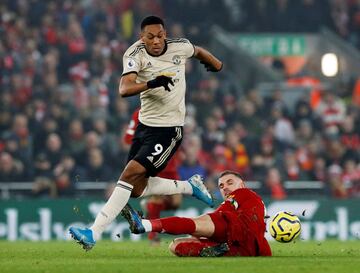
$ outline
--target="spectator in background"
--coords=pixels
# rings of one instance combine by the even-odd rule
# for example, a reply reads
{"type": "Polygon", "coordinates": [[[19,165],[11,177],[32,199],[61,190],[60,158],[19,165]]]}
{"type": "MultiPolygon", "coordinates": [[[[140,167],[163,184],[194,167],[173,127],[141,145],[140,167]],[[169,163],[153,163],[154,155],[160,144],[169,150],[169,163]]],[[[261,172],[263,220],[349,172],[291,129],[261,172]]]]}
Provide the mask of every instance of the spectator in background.
{"type": "Polygon", "coordinates": [[[1,94],[0,92],[0,132],[5,132],[9,130],[11,126],[11,116],[12,118],[11,110],[9,109],[1,103],[4,99],[5,96],[8,96],[5,94],[1,94]]]}
{"type": "Polygon", "coordinates": [[[78,22],[76,17],[69,17],[65,39],[65,42],[67,49],[69,65],[74,64],[87,58],[86,53],[87,55],[88,46],[87,42],[84,36],[83,31],[79,22],[78,22]]]}
{"type": "Polygon", "coordinates": [[[64,154],[59,162],[54,169],[53,173],[57,192],[57,196],[67,196],[75,194],[75,185],[81,177],[85,177],[85,171],[77,166],[75,161],[73,157],[68,154],[64,154]]]}
{"type": "Polygon", "coordinates": [[[295,112],[293,115],[292,120],[292,124],[293,124],[295,129],[297,130],[300,126],[302,122],[308,122],[312,128],[317,128],[318,126],[318,122],[315,118],[313,112],[313,111],[310,105],[307,101],[307,97],[306,100],[302,99],[299,100],[296,104],[295,108],[295,112]]]}
{"type": "Polygon", "coordinates": [[[264,108],[267,110],[265,118],[271,116],[271,112],[273,109],[277,109],[281,112],[284,117],[288,117],[289,115],[289,111],[284,100],[282,92],[280,89],[274,89],[270,96],[266,96],[264,99],[264,108]]]}
{"type": "Polygon", "coordinates": [[[208,116],[212,116],[213,110],[217,106],[216,99],[216,94],[218,90],[219,86],[219,82],[216,78],[212,77],[212,78],[205,80],[201,81],[199,84],[198,90],[192,94],[192,100],[194,105],[197,109],[201,108],[203,110],[196,113],[196,118],[200,126],[203,126],[208,116]],[[207,105],[207,108],[202,106],[207,105]]]}
{"type": "Polygon", "coordinates": [[[233,168],[229,168],[235,171],[240,173],[244,177],[248,177],[250,173],[250,162],[248,154],[245,145],[241,142],[240,137],[234,129],[231,128],[226,131],[224,150],[224,155],[227,161],[227,165],[233,168]]]}
{"type": "Polygon", "coordinates": [[[84,152],[86,143],[85,142],[85,134],[83,126],[83,122],[81,119],[77,118],[71,121],[66,136],[67,141],[66,142],[66,148],[71,155],[75,158],[77,159],[80,155],[80,154],[84,152]]]}
{"type": "Polygon", "coordinates": [[[261,120],[257,114],[256,116],[256,110],[255,106],[251,101],[247,100],[240,100],[238,108],[238,112],[239,114],[237,120],[241,122],[248,132],[252,135],[260,135],[262,132],[261,120]]]}
{"type": "Polygon", "coordinates": [[[344,162],[344,166],[341,179],[342,179],[343,183],[346,187],[347,188],[349,197],[359,197],[360,195],[360,164],[357,164],[354,160],[350,159],[344,162]]]}
{"type": "Polygon", "coordinates": [[[279,170],[276,168],[269,168],[266,175],[265,184],[266,191],[269,192],[272,199],[280,200],[284,199],[288,196],[287,195],[283,187],[282,182],[281,176],[279,170]]]}
{"type": "Polygon", "coordinates": [[[0,155],[0,182],[19,182],[23,179],[24,165],[19,161],[14,160],[14,159],[9,153],[5,152],[1,152],[0,155]]]}
{"type": "Polygon", "coordinates": [[[338,198],[347,198],[348,196],[348,192],[345,184],[341,177],[342,175],[342,169],[339,165],[335,164],[332,164],[328,169],[327,181],[328,181],[333,197],[338,198]]]}
{"type": "Polygon", "coordinates": [[[184,135],[196,135],[200,136],[202,132],[201,127],[199,127],[194,117],[195,116],[188,114],[190,115],[186,115],[185,120],[184,131],[184,135]]]}
{"type": "Polygon", "coordinates": [[[315,181],[321,181],[325,183],[326,182],[327,174],[326,162],[322,156],[317,156],[314,161],[314,166],[310,174],[311,179],[315,181]]]}
{"type": "Polygon", "coordinates": [[[334,22],[334,26],[336,31],[342,38],[347,39],[350,33],[349,22],[350,17],[349,19],[348,3],[346,3],[346,1],[337,0],[333,0],[332,2],[331,0],[331,13],[330,13],[332,21],[334,22]]]}
{"type": "Polygon", "coordinates": [[[340,140],[337,135],[329,135],[325,141],[325,147],[324,156],[326,161],[326,165],[329,166],[336,164],[336,165],[343,166],[344,162],[348,159],[352,159],[356,161],[357,162],[359,162],[359,154],[355,152],[357,151],[347,149],[340,141],[340,140]]]}
{"type": "Polygon", "coordinates": [[[282,157],[277,148],[276,150],[274,140],[268,137],[262,137],[259,144],[259,148],[254,154],[251,159],[252,173],[252,179],[263,181],[267,174],[269,168],[273,167],[277,168],[281,168],[283,165],[282,157]]]}
{"type": "Polygon", "coordinates": [[[85,114],[87,114],[88,109],[90,105],[90,101],[89,94],[88,90],[83,80],[81,79],[75,79],[74,82],[74,92],[73,90],[74,96],[74,104],[80,113],[82,112],[85,114]]]}
{"type": "Polygon", "coordinates": [[[264,99],[263,98],[259,93],[257,89],[252,89],[248,91],[246,95],[246,99],[251,102],[255,108],[255,115],[260,117],[261,118],[266,118],[264,103],[264,99]]]}
{"type": "Polygon", "coordinates": [[[60,130],[59,125],[56,119],[49,116],[45,117],[39,125],[35,134],[34,141],[34,149],[38,151],[43,149],[44,145],[44,140],[46,140],[50,134],[59,134],[60,130]]]}
{"type": "Polygon", "coordinates": [[[110,121],[109,122],[111,131],[115,132],[119,132],[125,128],[127,127],[128,122],[130,119],[130,115],[129,110],[130,112],[130,106],[127,100],[123,98],[119,97],[114,102],[110,117],[109,116],[110,121]]]}
{"type": "Polygon", "coordinates": [[[210,153],[217,143],[218,144],[223,143],[224,139],[225,141],[225,136],[223,131],[219,128],[219,125],[215,119],[216,118],[209,116],[211,117],[206,118],[204,131],[202,135],[202,141],[204,150],[210,153]]]}
{"type": "Polygon", "coordinates": [[[183,160],[178,170],[179,175],[182,180],[186,179],[196,174],[206,177],[206,171],[205,166],[201,164],[199,159],[201,155],[201,140],[197,135],[193,135],[188,137],[184,142],[183,149],[183,160]]]}
{"type": "Polygon", "coordinates": [[[54,182],[54,176],[53,169],[54,167],[48,157],[47,153],[43,152],[38,154],[35,160],[34,177],[34,181],[32,189],[32,193],[36,196],[42,195],[49,196],[53,198],[57,197],[57,191],[56,186],[54,182]]]}
{"type": "Polygon", "coordinates": [[[318,114],[321,119],[323,127],[326,131],[331,132],[338,133],[339,127],[342,123],[344,121],[346,109],[345,104],[335,95],[333,90],[328,90],[323,93],[323,97],[319,105],[316,109],[316,113],[318,114]]]}
{"type": "Polygon", "coordinates": [[[224,107],[223,106],[224,117],[226,124],[231,125],[237,120],[237,110],[236,100],[234,96],[230,94],[226,94],[228,95],[223,95],[223,98],[220,98],[224,101],[222,103],[224,107]]]}
{"type": "Polygon", "coordinates": [[[236,133],[239,137],[241,141],[245,146],[249,157],[252,157],[253,155],[258,149],[259,148],[255,146],[258,144],[258,135],[252,134],[251,134],[243,124],[239,122],[235,122],[232,127],[232,128],[236,133]]]}
{"type": "Polygon", "coordinates": [[[296,150],[296,158],[302,171],[306,173],[306,175],[310,180],[312,170],[313,170],[315,163],[316,156],[320,153],[320,146],[319,141],[311,141],[309,143],[299,147],[296,150]]]}
{"type": "Polygon", "coordinates": [[[298,147],[302,147],[314,140],[315,136],[315,134],[314,129],[311,124],[308,120],[304,119],[299,122],[298,127],[295,132],[295,134],[294,145],[298,147]]]}
{"type": "Polygon", "coordinates": [[[25,106],[29,101],[31,97],[32,93],[32,89],[30,83],[25,81],[26,78],[24,77],[20,74],[12,74],[11,77],[11,85],[13,102],[16,107],[20,108],[25,106]]]}
{"type": "Polygon", "coordinates": [[[92,125],[92,129],[98,134],[99,140],[99,145],[101,149],[104,156],[104,163],[109,166],[110,166],[115,169],[119,167],[112,163],[117,159],[115,159],[117,154],[118,154],[118,147],[115,135],[109,132],[108,130],[108,126],[106,121],[105,118],[98,117],[93,120],[92,125]]]}
{"type": "Polygon", "coordinates": [[[76,161],[79,165],[80,166],[85,168],[87,163],[87,159],[89,158],[89,151],[92,151],[90,150],[100,148],[100,142],[99,135],[94,131],[90,131],[86,133],[85,138],[85,149],[77,156],[76,161]]]}
{"type": "Polygon", "coordinates": [[[357,129],[355,123],[355,118],[351,115],[347,115],[343,121],[340,127],[340,140],[341,142],[347,149],[357,151],[359,154],[360,150],[360,127],[359,125],[357,129]]]}
{"type": "Polygon", "coordinates": [[[51,165],[51,169],[52,169],[59,163],[61,158],[63,154],[62,145],[62,141],[59,135],[54,133],[52,133],[47,137],[46,142],[46,146],[44,152],[49,161],[51,165]]]}
{"type": "Polygon", "coordinates": [[[104,156],[102,152],[99,148],[93,148],[88,151],[88,155],[87,162],[85,169],[86,171],[85,176],[87,181],[100,181],[105,182],[110,180],[111,179],[113,175],[112,171],[109,167],[109,166],[105,164],[104,160],[104,156]]]}
{"type": "Polygon", "coordinates": [[[274,105],[274,106],[271,110],[271,118],[273,119],[274,125],[274,136],[278,141],[282,142],[284,146],[288,146],[289,147],[293,146],[295,139],[295,134],[292,123],[283,115],[282,108],[278,105],[274,105]]]}
{"type": "Polygon", "coordinates": [[[308,180],[308,178],[305,172],[301,169],[299,164],[297,160],[296,154],[295,152],[291,150],[287,150],[285,153],[284,158],[284,164],[285,180],[297,181],[304,180],[308,180]]]}
{"type": "Polygon", "coordinates": [[[26,160],[26,162],[30,162],[33,154],[33,140],[28,128],[28,117],[23,114],[16,114],[13,120],[12,124],[12,128],[10,132],[11,136],[16,138],[19,146],[18,150],[21,155],[21,159],[22,158],[26,160]]]}

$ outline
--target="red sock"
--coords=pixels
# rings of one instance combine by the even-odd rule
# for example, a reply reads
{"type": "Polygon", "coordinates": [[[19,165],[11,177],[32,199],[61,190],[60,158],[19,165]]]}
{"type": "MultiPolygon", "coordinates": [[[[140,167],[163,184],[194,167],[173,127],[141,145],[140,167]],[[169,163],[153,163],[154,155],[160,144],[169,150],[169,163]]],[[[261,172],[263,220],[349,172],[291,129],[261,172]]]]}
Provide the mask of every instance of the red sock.
{"type": "Polygon", "coordinates": [[[147,219],[156,219],[160,218],[160,214],[163,209],[164,211],[164,206],[163,202],[159,203],[152,202],[148,202],[146,206],[147,210],[147,219]]]}
{"type": "Polygon", "coordinates": [[[158,219],[150,220],[152,227],[152,231],[165,233],[177,235],[180,234],[190,234],[194,233],[196,228],[195,223],[192,219],[188,218],[178,217],[170,217],[166,218],[162,218],[158,219]]]}
{"type": "MultiPolygon", "coordinates": [[[[157,202],[153,202],[149,201],[146,206],[147,210],[147,219],[156,219],[160,218],[160,215],[161,211],[165,209],[165,207],[164,202],[159,203],[157,202]]],[[[153,240],[157,237],[158,233],[154,232],[150,232],[149,234],[148,232],[148,238],[149,240],[153,240]]]]}

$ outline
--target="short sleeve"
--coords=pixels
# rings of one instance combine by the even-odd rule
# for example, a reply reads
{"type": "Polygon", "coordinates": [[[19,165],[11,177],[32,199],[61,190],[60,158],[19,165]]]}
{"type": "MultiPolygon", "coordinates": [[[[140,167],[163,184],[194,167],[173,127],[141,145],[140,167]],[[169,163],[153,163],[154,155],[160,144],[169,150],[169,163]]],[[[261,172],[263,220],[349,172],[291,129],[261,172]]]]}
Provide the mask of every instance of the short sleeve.
{"type": "Polygon", "coordinates": [[[190,58],[194,56],[195,51],[195,47],[188,39],[184,39],[183,47],[185,54],[186,58],[190,58]]]}
{"type": "Polygon", "coordinates": [[[137,55],[133,56],[125,55],[123,57],[123,71],[122,75],[125,75],[131,73],[138,73],[140,70],[140,61],[137,55]]]}

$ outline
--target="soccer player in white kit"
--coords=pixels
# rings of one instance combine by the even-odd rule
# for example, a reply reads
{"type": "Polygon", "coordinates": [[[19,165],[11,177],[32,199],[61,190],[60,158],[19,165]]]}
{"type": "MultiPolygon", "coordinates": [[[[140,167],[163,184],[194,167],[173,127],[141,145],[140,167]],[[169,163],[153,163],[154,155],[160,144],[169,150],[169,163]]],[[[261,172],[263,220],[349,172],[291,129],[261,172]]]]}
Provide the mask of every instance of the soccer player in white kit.
{"type": "Polygon", "coordinates": [[[161,178],[156,176],[160,171],[164,169],[182,141],[185,116],[185,93],[186,89],[185,72],[185,63],[188,58],[195,57],[205,66],[208,71],[217,72],[222,69],[222,62],[205,49],[194,45],[188,40],[183,38],[173,39],[167,39],[163,20],[155,16],[150,16],[143,19],[141,26],[140,40],[131,45],[123,56],[123,73],[120,81],[119,92],[121,96],[126,97],[140,94],[141,106],[139,117],[139,124],[136,129],[132,144],[129,153],[128,162],[120,177],[112,194],[96,218],[92,226],[84,229],[73,227],[69,229],[71,236],[87,250],[91,249],[109,224],[115,219],[127,203],[130,197],[143,197],[153,195],[171,195],[180,193],[191,195],[213,207],[213,200],[203,183],[202,179],[198,174],[185,181],[161,178]]]}

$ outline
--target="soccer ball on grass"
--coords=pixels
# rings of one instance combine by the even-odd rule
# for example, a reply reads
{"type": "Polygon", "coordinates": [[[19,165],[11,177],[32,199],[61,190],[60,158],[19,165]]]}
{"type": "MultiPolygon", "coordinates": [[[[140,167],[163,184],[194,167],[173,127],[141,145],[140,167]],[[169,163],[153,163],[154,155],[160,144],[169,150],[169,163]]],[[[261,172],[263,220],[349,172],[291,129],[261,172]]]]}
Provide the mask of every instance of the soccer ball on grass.
{"type": "Polygon", "coordinates": [[[280,211],[273,217],[270,223],[270,233],[273,238],[277,241],[279,242],[286,243],[290,242],[296,239],[300,234],[301,230],[301,226],[299,218],[295,215],[289,212],[281,211],[280,211]]]}

